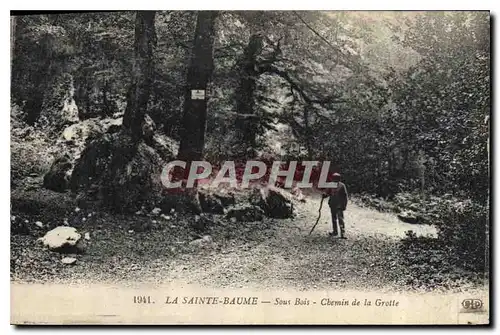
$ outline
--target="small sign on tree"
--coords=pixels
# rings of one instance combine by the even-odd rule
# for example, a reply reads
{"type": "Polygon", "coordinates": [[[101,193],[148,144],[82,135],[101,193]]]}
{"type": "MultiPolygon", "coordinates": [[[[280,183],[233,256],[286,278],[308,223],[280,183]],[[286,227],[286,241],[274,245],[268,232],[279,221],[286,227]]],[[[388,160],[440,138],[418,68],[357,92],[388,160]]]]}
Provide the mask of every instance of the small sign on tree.
{"type": "Polygon", "coordinates": [[[205,98],[205,90],[191,90],[191,99],[194,100],[204,100],[205,98]]]}

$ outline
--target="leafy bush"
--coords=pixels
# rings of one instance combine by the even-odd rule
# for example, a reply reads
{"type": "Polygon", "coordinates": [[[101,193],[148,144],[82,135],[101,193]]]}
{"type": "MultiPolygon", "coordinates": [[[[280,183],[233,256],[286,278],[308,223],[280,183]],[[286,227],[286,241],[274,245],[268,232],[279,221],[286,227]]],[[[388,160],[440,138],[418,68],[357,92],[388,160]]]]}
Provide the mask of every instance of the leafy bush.
{"type": "Polygon", "coordinates": [[[362,205],[364,205],[368,207],[373,208],[381,212],[399,212],[399,210],[393,202],[380,197],[377,197],[371,194],[363,193],[364,194],[357,195],[354,201],[360,201],[362,205]]]}
{"type": "MultiPolygon", "coordinates": [[[[461,268],[477,272],[485,272],[488,246],[489,241],[488,236],[488,206],[468,199],[464,200],[448,194],[441,196],[424,196],[418,193],[399,193],[390,201],[365,194],[356,197],[362,204],[384,212],[399,212],[408,210],[416,212],[421,223],[432,224],[438,228],[438,238],[426,243],[431,243],[434,249],[445,257],[449,263],[461,268]]],[[[403,242],[407,249],[418,249],[423,252],[428,246],[423,245],[420,237],[409,231],[403,242]]]]}
{"type": "Polygon", "coordinates": [[[458,202],[451,206],[443,202],[439,207],[440,216],[437,221],[438,233],[438,238],[444,242],[447,249],[449,258],[457,265],[471,270],[480,271],[484,271],[486,264],[486,253],[489,241],[488,234],[488,206],[482,205],[469,200],[458,202]]]}

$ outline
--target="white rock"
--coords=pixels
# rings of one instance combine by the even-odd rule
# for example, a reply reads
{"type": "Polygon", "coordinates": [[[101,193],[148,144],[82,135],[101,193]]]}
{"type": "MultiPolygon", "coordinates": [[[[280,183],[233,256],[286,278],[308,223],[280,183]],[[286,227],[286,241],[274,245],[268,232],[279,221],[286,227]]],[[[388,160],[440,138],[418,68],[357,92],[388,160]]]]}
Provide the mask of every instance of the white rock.
{"type": "Polygon", "coordinates": [[[170,211],[170,213],[175,213],[175,209],[173,207],[170,211]]]}
{"type": "Polygon", "coordinates": [[[64,264],[68,264],[69,265],[74,264],[77,260],[76,258],[70,257],[66,257],[62,258],[61,262],[64,264]]]}
{"type": "Polygon", "coordinates": [[[13,221],[17,218],[15,216],[11,216],[11,221],[13,221]]]}
{"type": "Polygon", "coordinates": [[[85,222],[86,220],[86,218],[82,218],[82,222],[85,222]]]}
{"type": "Polygon", "coordinates": [[[213,240],[211,236],[210,235],[206,235],[201,238],[189,242],[190,245],[202,247],[210,245],[213,243],[213,240]]]}
{"type": "Polygon", "coordinates": [[[194,240],[190,242],[189,241],[189,245],[196,246],[202,246],[204,241],[202,240],[204,239],[198,239],[194,240]]]}
{"type": "Polygon", "coordinates": [[[81,236],[77,231],[76,228],[63,226],[60,226],[53,229],[46,233],[42,240],[43,244],[51,250],[60,248],[64,246],[75,246],[78,241],[80,240],[81,236]]]}
{"type": "Polygon", "coordinates": [[[128,233],[134,233],[134,230],[128,230],[128,233]]]}
{"type": "Polygon", "coordinates": [[[210,235],[207,235],[203,236],[202,240],[207,243],[213,243],[213,240],[211,236],[210,235]]]}
{"type": "Polygon", "coordinates": [[[139,215],[143,214],[142,213],[142,211],[138,211],[134,214],[139,215]]]}
{"type": "Polygon", "coordinates": [[[81,209],[78,207],[76,207],[75,209],[75,213],[76,211],[78,213],[81,209]]]}
{"type": "Polygon", "coordinates": [[[39,221],[37,221],[36,220],[35,225],[41,228],[43,228],[43,223],[39,221]]]}
{"type": "Polygon", "coordinates": [[[161,209],[159,208],[154,208],[151,212],[152,214],[157,215],[161,212],[161,209]]]}
{"type": "Polygon", "coordinates": [[[90,233],[88,232],[87,231],[84,235],[84,239],[86,240],[90,240],[90,233]]]}
{"type": "Polygon", "coordinates": [[[169,215],[165,216],[166,221],[167,220],[170,220],[171,218],[171,216],[167,216],[169,215]]]}
{"type": "Polygon", "coordinates": [[[92,215],[92,213],[89,213],[88,215],[89,219],[92,215]]]}
{"type": "Polygon", "coordinates": [[[76,134],[75,135],[76,131],[74,125],[73,125],[64,129],[63,133],[62,134],[63,138],[67,141],[71,140],[76,134]]]}

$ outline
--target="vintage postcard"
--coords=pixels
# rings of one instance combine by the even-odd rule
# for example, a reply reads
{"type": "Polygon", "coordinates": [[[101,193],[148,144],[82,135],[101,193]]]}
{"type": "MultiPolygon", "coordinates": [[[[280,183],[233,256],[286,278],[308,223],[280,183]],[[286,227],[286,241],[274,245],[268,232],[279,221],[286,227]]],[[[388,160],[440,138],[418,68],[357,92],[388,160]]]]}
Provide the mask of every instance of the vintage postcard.
{"type": "Polygon", "coordinates": [[[177,11],[11,12],[11,90],[10,121],[11,153],[11,323],[17,325],[189,325],[488,325],[490,321],[490,206],[490,13],[486,11],[177,11]]]}

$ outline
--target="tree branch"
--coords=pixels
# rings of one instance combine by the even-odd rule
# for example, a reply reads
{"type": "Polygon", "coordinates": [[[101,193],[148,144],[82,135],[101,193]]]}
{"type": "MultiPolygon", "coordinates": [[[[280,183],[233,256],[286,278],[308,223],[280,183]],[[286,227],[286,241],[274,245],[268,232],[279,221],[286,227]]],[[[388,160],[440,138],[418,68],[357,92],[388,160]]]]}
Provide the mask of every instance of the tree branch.
{"type": "Polygon", "coordinates": [[[338,64],[338,62],[339,56],[343,56],[342,57],[346,63],[350,63],[351,65],[355,66],[357,70],[360,70],[361,68],[359,65],[348,61],[346,57],[338,47],[333,45],[333,44],[320,34],[310,25],[295,11],[293,11],[294,15],[297,16],[302,23],[317,36],[325,43],[333,49],[337,54],[337,59],[335,63],[338,64]]]}
{"type": "MultiPolygon", "coordinates": [[[[281,41],[284,37],[280,37],[277,42],[273,47],[273,51],[268,59],[260,60],[257,65],[258,66],[264,66],[271,65],[280,60],[278,57],[281,56],[282,52],[280,45],[281,41]]],[[[272,44],[272,41],[266,36],[264,36],[264,39],[270,44],[272,44]]]]}
{"type": "Polygon", "coordinates": [[[285,71],[281,70],[269,65],[259,68],[259,74],[268,73],[272,73],[277,75],[289,83],[292,91],[297,91],[306,104],[317,104],[340,103],[345,100],[333,97],[328,97],[321,99],[314,99],[310,97],[305,92],[296,81],[292,79],[290,75],[285,71]]]}
{"type": "Polygon", "coordinates": [[[295,11],[293,11],[293,12],[306,27],[310,30],[323,41],[327,44],[332,48],[335,49],[339,54],[340,52],[337,47],[336,47],[329,42],[326,38],[321,35],[312,27],[295,11]]]}

